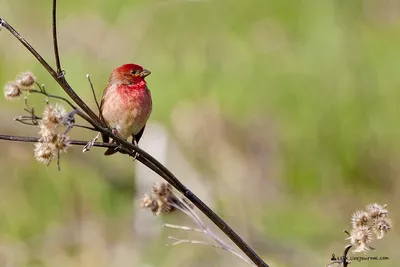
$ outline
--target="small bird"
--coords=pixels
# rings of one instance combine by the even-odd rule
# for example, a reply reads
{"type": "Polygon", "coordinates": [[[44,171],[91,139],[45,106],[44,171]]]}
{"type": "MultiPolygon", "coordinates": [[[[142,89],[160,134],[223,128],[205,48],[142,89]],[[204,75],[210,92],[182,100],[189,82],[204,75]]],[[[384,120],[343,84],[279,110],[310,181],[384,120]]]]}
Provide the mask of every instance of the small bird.
{"type": "MultiPolygon", "coordinates": [[[[100,105],[100,117],[113,132],[115,134],[126,140],[132,135],[132,144],[137,145],[144,131],[146,123],[152,111],[152,101],[151,94],[147,86],[145,79],[151,72],[136,64],[126,64],[114,69],[110,76],[108,84],[103,93],[100,105]]],[[[118,151],[113,148],[108,148],[104,154],[111,155],[118,151]]],[[[110,137],[103,134],[103,142],[110,143],[110,137]]]]}

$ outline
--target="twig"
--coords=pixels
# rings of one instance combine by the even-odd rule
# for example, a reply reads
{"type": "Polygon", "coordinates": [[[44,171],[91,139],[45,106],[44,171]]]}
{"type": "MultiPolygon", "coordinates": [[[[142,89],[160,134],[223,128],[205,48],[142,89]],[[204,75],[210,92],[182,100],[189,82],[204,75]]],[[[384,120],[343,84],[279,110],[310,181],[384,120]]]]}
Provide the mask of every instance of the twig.
{"type": "Polygon", "coordinates": [[[57,21],[56,17],[57,11],[57,0],[53,0],[52,15],[52,22],[53,38],[54,52],[57,70],[58,78],[61,74],[64,75],[61,69],[61,65],[60,61],[58,48],[57,31],[57,21]]]}
{"type": "Polygon", "coordinates": [[[343,266],[346,267],[351,263],[347,260],[347,255],[352,246],[353,245],[347,245],[345,249],[342,258],[343,256],[343,266]]]}
{"type": "Polygon", "coordinates": [[[46,91],[38,90],[30,90],[30,93],[34,93],[41,94],[49,98],[52,98],[62,100],[66,102],[72,109],[76,109],[78,108],[69,101],[69,100],[63,97],[58,96],[50,94],[49,95],[46,91]]]}
{"type": "Polygon", "coordinates": [[[98,101],[97,98],[94,88],[93,84],[90,78],[90,76],[88,73],[86,76],[90,85],[93,96],[97,107],[99,112],[100,112],[100,106],[98,101]]]}
{"type": "MultiPolygon", "coordinates": [[[[38,137],[23,136],[5,135],[0,135],[0,140],[12,141],[19,142],[24,142],[33,143],[40,142],[40,138],[38,137]]],[[[93,142],[93,147],[98,147],[113,148],[117,147],[117,144],[113,143],[93,142]]],[[[72,145],[84,146],[88,143],[87,141],[75,140],[71,140],[69,143],[72,145]]]]}

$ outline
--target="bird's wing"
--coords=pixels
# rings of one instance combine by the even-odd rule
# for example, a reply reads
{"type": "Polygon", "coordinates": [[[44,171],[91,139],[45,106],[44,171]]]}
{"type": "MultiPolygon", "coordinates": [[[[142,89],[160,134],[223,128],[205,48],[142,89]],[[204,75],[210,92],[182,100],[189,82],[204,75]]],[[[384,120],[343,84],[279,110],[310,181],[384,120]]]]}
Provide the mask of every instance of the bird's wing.
{"type": "MultiPolygon", "coordinates": [[[[101,98],[100,107],[99,116],[102,121],[107,125],[107,124],[103,117],[102,112],[105,102],[105,97],[108,92],[109,91],[111,86],[108,84],[106,88],[104,90],[101,98]]],[[[109,136],[102,133],[102,138],[104,143],[109,143],[109,136]]]]}

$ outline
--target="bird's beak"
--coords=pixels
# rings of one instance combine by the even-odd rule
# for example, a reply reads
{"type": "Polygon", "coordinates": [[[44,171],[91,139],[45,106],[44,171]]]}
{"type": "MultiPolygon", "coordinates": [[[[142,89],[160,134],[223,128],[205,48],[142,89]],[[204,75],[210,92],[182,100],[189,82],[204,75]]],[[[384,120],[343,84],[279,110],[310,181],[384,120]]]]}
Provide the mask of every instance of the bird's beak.
{"type": "Polygon", "coordinates": [[[142,77],[142,78],[146,77],[152,73],[148,70],[147,69],[143,69],[140,73],[140,77],[142,77]]]}

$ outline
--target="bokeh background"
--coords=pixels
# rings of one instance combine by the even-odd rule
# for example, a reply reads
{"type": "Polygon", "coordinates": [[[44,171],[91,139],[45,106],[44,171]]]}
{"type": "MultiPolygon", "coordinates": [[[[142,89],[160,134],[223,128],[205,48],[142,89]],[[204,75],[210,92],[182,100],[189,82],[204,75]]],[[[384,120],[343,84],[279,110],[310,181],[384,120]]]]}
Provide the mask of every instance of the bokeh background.
{"type": "MultiPolygon", "coordinates": [[[[400,125],[399,121],[400,107],[400,2],[391,0],[322,1],[318,0],[291,1],[287,0],[172,0],[156,1],[60,0],[58,5],[60,53],[68,81],[91,107],[95,107],[85,75],[90,73],[98,94],[102,92],[112,69],[126,62],[138,63],[153,71],[147,79],[153,95],[154,109],[142,146],[161,160],[224,218],[271,266],[323,266],[329,263],[332,253],[339,254],[347,243],[343,229],[349,229],[351,213],[371,203],[387,204],[395,228],[383,239],[372,244],[378,249],[365,255],[390,257],[387,261],[363,261],[351,265],[370,266],[399,266],[398,244],[400,240],[396,227],[400,194],[400,125]]],[[[48,168],[33,159],[33,144],[0,141],[0,266],[83,266],[247,266],[228,253],[213,248],[190,245],[166,247],[169,235],[198,239],[203,237],[162,228],[163,221],[193,226],[183,215],[155,217],[138,209],[138,199],[159,179],[122,154],[104,158],[102,149],[94,149],[83,155],[80,148],[71,148],[61,159],[61,173],[54,162],[48,168]]],[[[53,65],[51,30],[51,0],[0,0],[0,15],[18,30],[53,65]]],[[[4,84],[23,71],[31,69],[52,94],[64,94],[39,64],[5,29],[0,34],[0,83],[4,84]]],[[[37,135],[37,129],[13,122],[13,118],[23,113],[23,101],[10,102],[1,99],[0,134],[37,135]]],[[[40,113],[44,104],[42,96],[30,95],[29,102],[40,113]]],[[[71,138],[90,140],[95,133],[74,129],[71,138]]]]}

